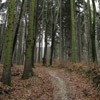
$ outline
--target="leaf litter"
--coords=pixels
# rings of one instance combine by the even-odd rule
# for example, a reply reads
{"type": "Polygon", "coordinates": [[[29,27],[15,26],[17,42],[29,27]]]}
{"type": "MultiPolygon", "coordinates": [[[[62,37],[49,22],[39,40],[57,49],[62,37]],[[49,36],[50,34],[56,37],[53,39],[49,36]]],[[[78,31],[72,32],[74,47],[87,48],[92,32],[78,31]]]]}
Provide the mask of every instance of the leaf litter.
{"type": "MultiPolygon", "coordinates": [[[[23,66],[18,66],[14,65],[16,66],[12,67],[12,85],[11,87],[4,85],[0,82],[0,100],[54,100],[54,93],[56,96],[57,90],[57,85],[52,82],[52,80],[56,80],[54,78],[49,72],[52,72],[57,73],[56,76],[58,78],[62,81],[63,79],[63,82],[62,83],[66,85],[65,87],[66,92],[63,92],[67,95],[68,99],[69,100],[100,100],[100,92],[96,90],[96,89],[93,85],[92,81],[88,78],[81,74],[77,73],[77,70],[75,69],[73,70],[72,68],[71,72],[66,71],[66,68],[49,68],[38,66],[34,69],[35,76],[30,78],[27,80],[22,80],[21,77],[23,70],[23,66]]],[[[2,65],[0,65],[0,78],[2,74],[2,65]]],[[[58,86],[58,90],[60,89],[58,86]]],[[[61,81],[56,81],[59,82],[61,81]]],[[[59,100],[61,100],[60,98],[59,100]]],[[[64,100],[63,98],[62,100],[64,100]]]]}

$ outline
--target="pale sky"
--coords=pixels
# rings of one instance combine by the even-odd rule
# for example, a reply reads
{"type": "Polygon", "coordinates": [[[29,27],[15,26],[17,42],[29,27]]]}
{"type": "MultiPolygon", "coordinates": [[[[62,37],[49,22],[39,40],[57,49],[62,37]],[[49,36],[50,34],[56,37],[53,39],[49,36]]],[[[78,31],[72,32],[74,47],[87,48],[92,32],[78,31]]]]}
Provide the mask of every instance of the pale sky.
{"type": "Polygon", "coordinates": [[[1,3],[7,2],[5,1],[7,0],[2,0],[2,2],[1,3]]]}
{"type": "MultiPolygon", "coordinates": [[[[99,11],[99,4],[100,3],[96,2],[96,10],[99,11]]],[[[92,0],[90,0],[90,4],[92,5],[92,0]]],[[[86,0],[85,0],[86,2],[88,1],[86,0]]]]}

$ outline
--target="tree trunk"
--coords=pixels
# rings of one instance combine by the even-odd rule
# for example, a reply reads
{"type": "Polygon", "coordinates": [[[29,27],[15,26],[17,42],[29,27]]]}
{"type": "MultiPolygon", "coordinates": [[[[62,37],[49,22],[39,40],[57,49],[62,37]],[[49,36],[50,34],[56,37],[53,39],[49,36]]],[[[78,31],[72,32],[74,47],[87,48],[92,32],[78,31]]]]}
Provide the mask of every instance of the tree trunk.
{"type": "Polygon", "coordinates": [[[75,24],[75,19],[74,15],[75,17],[74,10],[74,0],[70,0],[71,10],[71,24],[72,28],[71,26],[72,36],[72,60],[73,62],[77,62],[77,48],[76,41],[76,37],[75,24]]]}
{"type": "Polygon", "coordinates": [[[13,23],[14,19],[14,12],[15,4],[15,0],[11,0],[9,1],[8,12],[8,23],[6,33],[5,40],[4,44],[5,42],[5,49],[4,62],[3,73],[2,78],[2,82],[5,84],[10,85],[11,83],[11,62],[12,56],[13,42],[13,31],[14,27],[13,23]]]}
{"type": "Polygon", "coordinates": [[[33,64],[31,63],[33,63],[32,58],[33,54],[32,56],[33,52],[32,54],[33,50],[34,36],[34,0],[27,1],[28,3],[29,17],[28,29],[28,33],[26,43],[26,47],[25,60],[24,71],[22,77],[23,79],[27,79],[31,76],[33,76],[33,72],[32,67],[33,64]]]}
{"type": "MultiPolygon", "coordinates": [[[[53,58],[54,48],[55,36],[55,31],[54,26],[54,22],[52,22],[52,39],[51,46],[51,50],[50,61],[50,65],[52,65],[53,58]]],[[[54,20],[53,19],[53,21],[54,21],[54,20]]]]}
{"type": "Polygon", "coordinates": [[[93,22],[92,27],[91,40],[92,44],[91,42],[92,46],[92,56],[93,62],[96,62],[97,60],[96,48],[95,39],[95,34],[96,22],[96,11],[95,2],[96,1],[92,0],[93,10],[93,22]]]}

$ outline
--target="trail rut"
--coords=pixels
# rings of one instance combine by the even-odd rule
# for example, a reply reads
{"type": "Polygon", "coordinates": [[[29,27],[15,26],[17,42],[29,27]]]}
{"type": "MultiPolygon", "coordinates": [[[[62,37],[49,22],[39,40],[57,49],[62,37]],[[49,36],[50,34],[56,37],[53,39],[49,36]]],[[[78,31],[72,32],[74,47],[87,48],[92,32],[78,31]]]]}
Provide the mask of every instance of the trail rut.
{"type": "Polygon", "coordinates": [[[49,71],[50,76],[52,76],[52,83],[54,86],[54,90],[53,94],[54,98],[53,100],[68,100],[67,91],[66,85],[63,79],[61,78],[57,75],[58,73],[54,71],[49,71]]]}

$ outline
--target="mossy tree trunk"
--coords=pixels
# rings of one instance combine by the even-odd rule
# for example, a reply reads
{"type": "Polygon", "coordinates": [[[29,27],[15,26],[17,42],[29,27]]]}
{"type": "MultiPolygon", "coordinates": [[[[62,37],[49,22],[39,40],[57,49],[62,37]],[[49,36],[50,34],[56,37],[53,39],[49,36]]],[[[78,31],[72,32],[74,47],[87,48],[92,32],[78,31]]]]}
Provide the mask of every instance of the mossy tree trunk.
{"type": "Polygon", "coordinates": [[[71,12],[71,25],[72,39],[72,61],[75,62],[77,61],[77,48],[76,41],[76,37],[75,24],[75,20],[74,7],[74,0],[70,0],[71,12]]]}
{"type": "Polygon", "coordinates": [[[32,56],[33,52],[32,54],[33,50],[34,36],[34,0],[31,0],[27,1],[28,3],[29,16],[28,29],[28,33],[26,43],[26,47],[25,60],[24,71],[22,77],[23,79],[27,79],[31,76],[33,76],[33,72],[32,67],[33,64],[31,63],[33,63],[32,58],[33,54],[32,56]]]}
{"type": "Polygon", "coordinates": [[[4,62],[3,73],[2,78],[2,82],[7,85],[10,85],[11,83],[11,64],[12,54],[13,40],[13,34],[14,24],[13,26],[14,22],[13,24],[14,16],[14,12],[15,4],[15,0],[11,0],[9,1],[8,12],[8,20],[6,32],[5,41],[4,39],[5,47],[4,62]]]}

